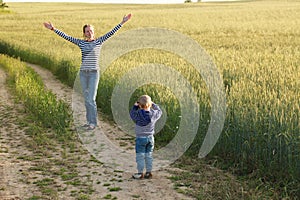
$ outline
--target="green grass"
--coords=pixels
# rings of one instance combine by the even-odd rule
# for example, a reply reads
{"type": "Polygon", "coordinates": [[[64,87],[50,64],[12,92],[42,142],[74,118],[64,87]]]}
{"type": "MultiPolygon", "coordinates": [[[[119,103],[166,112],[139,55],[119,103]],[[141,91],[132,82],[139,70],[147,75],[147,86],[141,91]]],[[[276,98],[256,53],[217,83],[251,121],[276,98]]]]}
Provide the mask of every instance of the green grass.
{"type": "MultiPolygon", "coordinates": [[[[34,195],[28,199],[57,199],[61,190],[62,192],[68,187],[75,186],[77,191],[79,190],[86,195],[82,195],[77,192],[73,195],[79,198],[85,197],[94,192],[90,186],[89,180],[79,180],[80,176],[76,168],[77,163],[81,162],[80,156],[86,156],[83,149],[78,148],[77,139],[72,131],[67,131],[69,124],[57,129],[57,122],[50,117],[46,117],[50,107],[53,116],[61,116],[63,113],[65,118],[58,118],[61,120],[71,121],[69,111],[56,113],[57,109],[53,109],[53,105],[60,107],[67,106],[64,102],[59,101],[55,98],[48,98],[47,103],[41,111],[39,106],[32,106],[32,104],[38,102],[29,102],[36,97],[41,102],[45,99],[53,94],[45,89],[39,76],[24,63],[19,60],[0,54],[0,67],[5,70],[8,76],[6,80],[8,88],[10,89],[12,99],[16,102],[14,108],[20,114],[13,120],[16,127],[8,127],[7,131],[18,129],[20,135],[24,131],[25,136],[21,136],[23,145],[31,154],[27,155],[27,152],[18,152],[17,159],[28,162],[32,167],[21,171],[25,178],[19,181],[28,184],[35,184],[36,190],[40,192],[41,196],[34,195]],[[67,187],[61,188],[56,185],[61,181],[67,187]],[[55,158],[56,153],[58,153],[63,156],[55,158]],[[46,112],[37,117],[37,113],[46,112]],[[22,88],[20,91],[15,88],[22,88]],[[30,174],[35,174],[34,178],[30,174]],[[28,82],[23,80],[30,80],[28,82]]],[[[11,108],[7,107],[2,118],[12,118],[11,108]]]]}
{"type": "MultiPolygon", "coordinates": [[[[119,33],[138,28],[147,27],[157,27],[175,30],[194,39],[211,55],[223,79],[226,90],[227,112],[223,132],[216,146],[207,158],[208,162],[215,163],[218,167],[233,171],[243,177],[249,175],[265,182],[275,183],[274,187],[279,191],[278,198],[291,198],[299,196],[300,140],[300,127],[299,123],[300,113],[299,101],[300,97],[299,87],[300,67],[300,20],[298,16],[300,8],[300,1],[260,1],[225,3],[206,3],[171,5],[129,5],[46,3],[9,3],[10,13],[0,13],[0,53],[5,53],[42,66],[49,69],[63,81],[72,87],[80,62],[80,52],[75,46],[63,40],[42,26],[43,21],[51,21],[56,27],[75,37],[82,37],[81,28],[84,24],[89,23],[95,26],[97,35],[105,34],[119,22],[124,14],[131,12],[133,16],[132,20],[123,27],[119,33]]],[[[160,63],[167,64],[177,70],[192,84],[198,95],[201,113],[198,134],[187,155],[193,158],[197,156],[202,141],[208,127],[208,121],[210,117],[210,104],[205,85],[201,77],[188,62],[178,56],[171,53],[152,49],[134,51],[122,56],[113,62],[101,76],[98,99],[98,105],[103,113],[111,117],[110,103],[112,91],[119,79],[131,69],[145,63],[160,63]]],[[[165,145],[174,135],[174,131],[179,122],[180,106],[173,92],[162,86],[148,85],[137,89],[133,95],[131,101],[142,93],[148,93],[158,102],[164,105],[168,113],[167,124],[157,138],[157,148],[165,145]]]]}
{"type": "MultiPolygon", "coordinates": [[[[0,54],[0,67],[4,68],[8,73],[9,77],[8,79],[18,98],[21,102],[25,104],[25,112],[31,112],[33,117],[46,128],[50,127],[57,131],[58,136],[67,136],[67,128],[69,128],[71,120],[71,113],[69,108],[67,104],[61,100],[58,100],[54,94],[50,91],[44,90],[44,85],[40,77],[30,68],[24,63],[19,60],[13,59],[6,56],[0,54]]],[[[40,138],[44,137],[44,135],[39,135],[40,138]]],[[[42,138],[40,141],[43,142],[42,138]]]]}
{"type": "Polygon", "coordinates": [[[111,187],[113,188],[108,188],[110,192],[116,192],[122,190],[120,187],[111,187]]]}

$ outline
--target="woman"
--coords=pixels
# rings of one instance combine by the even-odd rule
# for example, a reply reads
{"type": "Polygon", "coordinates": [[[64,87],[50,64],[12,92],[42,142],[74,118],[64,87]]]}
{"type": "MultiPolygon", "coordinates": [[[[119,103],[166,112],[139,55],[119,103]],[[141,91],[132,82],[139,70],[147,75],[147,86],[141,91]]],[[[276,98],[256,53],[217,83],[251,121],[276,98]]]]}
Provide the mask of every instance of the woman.
{"type": "Polygon", "coordinates": [[[67,40],[77,45],[81,50],[82,57],[81,61],[80,72],[80,81],[85,101],[87,123],[82,126],[90,130],[94,130],[97,125],[97,111],[96,98],[99,80],[100,73],[99,72],[99,62],[100,50],[103,43],[105,41],[117,32],[122,26],[126,22],[131,18],[131,13],[123,17],[122,21],[109,32],[102,36],[97,38],[95,36],[94,29],[92,25],[87,24],[83,26],[83,31],[84,39],[80,39],[70,36],[59,30],[55,28],[51,22],[44,22],[44,26],[48,29],[54,31],[58,35],[67,40]]]}

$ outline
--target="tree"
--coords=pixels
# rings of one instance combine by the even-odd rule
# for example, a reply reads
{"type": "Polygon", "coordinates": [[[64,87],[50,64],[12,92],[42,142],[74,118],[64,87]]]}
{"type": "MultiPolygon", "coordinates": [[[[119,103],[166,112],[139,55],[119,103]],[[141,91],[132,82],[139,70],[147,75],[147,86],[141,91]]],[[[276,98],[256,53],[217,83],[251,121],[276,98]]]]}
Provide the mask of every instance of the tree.
{"type": "Polygon", "coordinates": [[[2,1],[4,0],[0,0],[0,7],[1,9],[8,8],[8,5],[5,5],[7,4],[2,1]]]}

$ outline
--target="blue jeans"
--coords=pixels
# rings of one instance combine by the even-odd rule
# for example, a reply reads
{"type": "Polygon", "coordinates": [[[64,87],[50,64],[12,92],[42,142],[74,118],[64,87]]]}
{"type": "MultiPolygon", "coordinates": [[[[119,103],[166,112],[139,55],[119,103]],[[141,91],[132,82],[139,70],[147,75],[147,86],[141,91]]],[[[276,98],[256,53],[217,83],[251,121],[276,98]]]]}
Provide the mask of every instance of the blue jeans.
{"type": "Polygon", "coordinates": [[[136,157],[137,167],[138,173],[143,173],[144,168],[146,163],[146,172],[151,172],[152,170],[152,166],[153,158],[152,156],[154,148],[154,137],[152,134],[151,136],[145,137],[137,137],[136,140],[135,151],[136,149],[136,157]]]}
{"type": "Polygon", "coordinates": [[[86,70],[81,70],[80,73],[80,81],[85,102],[86,114],[87,123],[91,125],[97,126],[97,112],[96,97],[98,88],[99,78],[99,71],[97,70],[90,71],[86,70]]]}

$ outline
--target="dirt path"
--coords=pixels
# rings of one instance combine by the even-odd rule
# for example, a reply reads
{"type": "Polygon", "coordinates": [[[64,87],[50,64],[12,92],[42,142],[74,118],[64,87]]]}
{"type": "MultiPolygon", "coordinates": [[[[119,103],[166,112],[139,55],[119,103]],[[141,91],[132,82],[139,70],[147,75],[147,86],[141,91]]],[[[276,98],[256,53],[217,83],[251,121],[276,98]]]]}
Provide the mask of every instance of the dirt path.
{"type": "MultiPolygon", "coordinates": [[[[27,157],[34,156],[35,151],[29,151],[24,142],[31,139],[26,134],[26,128],[22,128],[15,123],[16,119],[14,116],[20,117],[20,112],[15,108],[12,100],[5,86],[5,73],[0,70],[0,109],[1,125],[0,129],[1,135],[1,143],[0,153],[1,157],[0,172],[0,199],[25,199],[29,197],[40,195],[40,191],[35,184],[34,180],[47,175],[30,170],[35,164],[35,160],[29,160],[19,159],[20,156],[27,157]]],[[[152,180],[134,180],[130,177],[136,170],[134,165],[131,172],[127,170],[123,171],[119,168],[115,169],[104,163],[98,163],[90,161],[87,151],[84,153],[74,154],[80,161],[76,166],[76,171],[79,172],[78,176],[85,180],[93,190],[89,195],[91,199],[117,198],[122,200],[133,199],[164,199],[168,200],[185,199],[192,199],[174,191],[172,182],[167,178],[171,175],[165,170],[156,171],[152,180]]],[[[42,78],[46,87],[56,94],[58,98],[63,98],[67,103],[72,103],[72,89],[61,83],[47,70],[35,65],[30,65],[42,78]]],[[[111,141],[116,145],[120,145],[120,138],[128,137],[116,127],[104,121],[100,121],[100,127],[111,141]]],[[[57,193],[55,199],[77,199],[72,195],[72,191],[77,190],[76,186],[67,186],[62,180],[55,180],[57,187],[63,187],[68,188],[57,193]]],[[[64,150],[57,146],[55,152],[50,153],[52,160],[62,160],[61,155],[64,150]]],[[[85,149],[82,142],[78,141],[77,148],[85,149]]],[[[133,146],[132,142],[125,140],[127,146],[133,146]]],[[[45,163],[52,163],[48,160],[44,160],[45,163]]],[[[108,160],[110,155],[106,155],[108,160]]],[[[124,145],[124,139],[121,144],[124,145]]]]}
{"type": "Polygon", "coordinates": [[[0,131],[1,135],[0,146],[0,200],[16,199],[20,199],[30,197],[30,193],[40,194],[39,191],[31,185],[27,183],[27,175],[25,175],[29,168],[34,166],[34,163],[21,159],[17,159],[20,157],[24,157],[28,156],[32,154],[24,145],[24,141],[30,139],[26,135],[24,129],[19,126],[16,122],[21,113],[18,112],[17,108],[15,108],[12,100],[5,86],[5,82],[6,76],[4,72],[0,68],[0,97],[1,95],[0,104],[0,131]]]}

